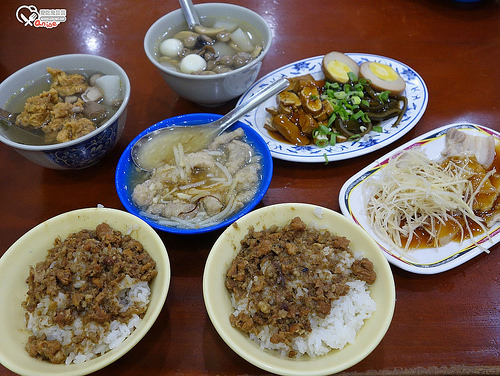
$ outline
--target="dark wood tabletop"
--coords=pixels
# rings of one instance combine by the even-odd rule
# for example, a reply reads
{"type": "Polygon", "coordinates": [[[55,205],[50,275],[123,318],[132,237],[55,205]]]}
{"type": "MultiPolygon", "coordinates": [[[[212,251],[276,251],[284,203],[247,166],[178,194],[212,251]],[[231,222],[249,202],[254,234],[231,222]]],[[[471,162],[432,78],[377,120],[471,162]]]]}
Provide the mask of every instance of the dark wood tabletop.
{"type": "MultiPolygon", "coordinates": [[[[486,0],[471,4],[445,0],[360,0],[238,0],[237,4],[253,9],[268,21],[274,34],[273,44],[263,63],[259,77],[291,62],[333,51],[370,53],[389,57],[405,63],[421,75],[429,90],[429,101],[424,116],[411,131],[394,143],[370,154],[338,162],[307,164],[274,159],[274,172],[271,185],[258,207],[287,202],[306,202],[339,211],[339,191],[346,180],[373,161],[406,142],[437,127],[456,122],[473,122],[496,130],[500,130],[500,2],[486,0]]],[[[0,254],[4,253],[20,236],[42,221],[71,210],[100,205],[124,210],[115,190],[114,173],[120,155],[131,140],[146,127],[171,116],[196,112],[225,113],[236,105],[236,100],[223,106],[208,109],[179,98],[165,83],[144,53],[143,39],[148,28],[159,17],[179,7],[177,0],[102,0],[68,1],[39,0],[35,2],[5,0],[0,2],[0,81],[25,65],[46,57],[70,53],[90,53],[110,58],[122,66],[129,76],[132,88],[125,131],[115,149],[95,166],[80,171],[59,171],[38,167],[5,145],[0,145],[0,254]],[[33,4],[39,9],[67,9],[67,20],[52,29],[25,26],[16,19],[17,7],[33,4]]],[[[414,274],[392,266],[397,298],[393,321],[383,340],[368,357],[342,374],[347,375],[458,375],[500,374],[500,247],[497,243],[492,249],[449,271],[431,275],[414,274]]],[[[202,293],[202,276],[206,258],[220,232],[190,237],[161,233],[171,261],[172,279],[165,306],[151,330],[131,351],[95,375],[253,375],[266,373],[235,354],[217,334],[206,313],[202,293]]],[[[0,376],[13,374],[4,367],[0,366],[0,376]]]]}

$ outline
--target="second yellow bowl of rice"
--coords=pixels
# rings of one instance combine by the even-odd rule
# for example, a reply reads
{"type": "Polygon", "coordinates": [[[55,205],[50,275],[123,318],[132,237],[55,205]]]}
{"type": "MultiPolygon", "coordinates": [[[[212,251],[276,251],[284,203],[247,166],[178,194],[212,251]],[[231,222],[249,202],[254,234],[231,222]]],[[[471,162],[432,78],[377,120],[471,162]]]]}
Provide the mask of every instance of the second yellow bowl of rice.
{"type": "MultiPolygon", "coordinates": [[[[388,263],[380,248],[362,228],[349,219],[334,211],[314,205],[299,203],[288,203],[269,206],[255,210],[241,218],[223,232],[212,248],[206,263],[203,279],[203,293],[208,314],[216,330],[230,348],[250,363],[266,371],[282,375],[326,375],[340,372],[356,364],[369,355],[381,341],[390,325],[395,307],[395,287],[392,272],[388,263]],[[285,353],[279,352],[269,339],[269,335],[275,328],[268,326],[252,339],[248,334],[231,325],[230,316],[235,312],[234,301],[234,294],[230,294],[226,286],[226,275],[234,259],[242,247],[242,242],[252,226],[256,233],[275,225],[281,228],[289,223],[294,217],[300,217],[307,227],[322,230],[326,230],[332,234],[349,239],[349,247],[355,258],[368,258],[372,263],[377,279],[359,294],[343,296],[332,303],[331,313],[318,326],[316,321],[312,333],[296,347],[303,355],[296,357],[290,357],[285,353]],[[325,348],[326,343],[342,343],[339,349],[330,346],[325,348]],[[352,332],[350,336],[342,337],[340,333],[352,332]]],[[[249,305],[246,314],[258,311],[261,303],[256,303],[253,308],[249,305]]],[[[311,270],[300,266],[296,275],[311,270]]],[[[350,292],[358,289],[351,286],[350,292]]],[[[289,274],[282,279],[291,278],[289,274]]],[[[241,312],[239,303],[236,308],[241,312]]],[[[275,263],[276,269],[282,269],[275,263]]],[[[258,281],[254,275],[254,284],[258,281]]]]}

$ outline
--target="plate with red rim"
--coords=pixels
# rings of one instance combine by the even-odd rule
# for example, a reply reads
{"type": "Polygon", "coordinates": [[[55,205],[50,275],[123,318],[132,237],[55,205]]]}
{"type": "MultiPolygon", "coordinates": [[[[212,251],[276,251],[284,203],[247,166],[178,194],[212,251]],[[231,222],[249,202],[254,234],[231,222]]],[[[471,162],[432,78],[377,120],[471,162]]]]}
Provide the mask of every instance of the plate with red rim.
{"type": "Polygon", "coordinates": [[[342,213],[362,227],[370,234],[379,245],[390,263],[410,272],[421,274],[433,274],[443,272],[459,266],[484,252],[500,241],[500,221],[496,222],[487,232],[461,242],[451,242],[439,248],[423,248],[407,251],[390,244],[375,233],[370,224],[365,211],[365,200],[359,198],[363,196],[364,184],[366,180],[375,176],[386,166],[390,158],[405,150],[420,147],[431,160],[438,160],[444,148],[446,132],[451,128],[456,128],[468,133],[479,135],[491,135],[495,138],[497,146],[497,155],[500,142],[500,133],[484,126],[468,123],[456,123],[443,126],[420,136],[403,145],[370,164],[346,181],[339,193],[339,202],[342,213]]]}
{"type": "MultiPolygon", "coordinates": [[[[255,109],[244,116],[241,121],[253,127],[265,140],[274,158],[291,161],[310,163],[343,160],[356,157],[370,153],[394,142],[410,131],[418,122],[424,113],[428,102],[428,90],[422,77],[414,70],[405,64],[390,58],[371,54],[357,53],[345,53],[359,64],[368,61],[379,62],[390,66],[399,73],[406,83],[406,88],[404,94],[408,100],[408,107],[399,125],[393,128],[394,118],[388,119],[380,123],[383,132],[371,132],[357,141],[349,141],[321,148],[315,145],[298,146],[278,140],[270,135],[268,130],[263,127],[270,115],[265,108],[276,106],[276,98],[271,98],[260,105],[255,109]]],[[[248,91],[239,98],[238,105],[271,83],[283,77],[295,77],[310,74],[316,79],[325,79],[321,68],[323,56],[316,56],[291,63],[275,70],[264,76],[250,87],[248,91]]]]}

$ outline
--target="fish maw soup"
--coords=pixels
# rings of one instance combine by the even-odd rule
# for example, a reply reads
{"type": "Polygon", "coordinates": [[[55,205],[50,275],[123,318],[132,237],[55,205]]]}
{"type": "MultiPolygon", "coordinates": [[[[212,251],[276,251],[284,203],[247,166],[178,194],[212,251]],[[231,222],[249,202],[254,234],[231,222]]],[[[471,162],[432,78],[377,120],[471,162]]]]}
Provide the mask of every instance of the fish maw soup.
{"type": "Polygon", "coordinates": [[[150,173],[137,170],[133,172],[128,185],[132,188],[131,200],[139,210],[142,217],[147,218],[164,227],[183,229],[201,229],[217,225],[248,206],[260,190],[264,168],[263,155],[247,139],[243,128],[237,128],[232,131],[227,131],[217,137],[203,150],[192,152],[186,152],[181,144],[174,145],[174,158],[161,164],[150,173]]]}
{"type": "Polygon", "coordinates": [[[18,114],[15,120],[17,127],[8,127],[5,133],[10,140],[20,143],[32,145],[39,145],[56,144],[74,140],[92,132],[102,125],[114,115],[123,102],[122,84],[118,75],[108,75],[95,71],[81,69],[63,70],[47,67],[47,74],[27,84],[21,88],[11,97],[6,105],[8,111],[18,114]]]}
{"type": "Polygon", "coordinates": [[[231,18],[218,16],[219,17],[204,17],[200,20],[203,26],[197,26],[194,30],[190,30],[186,23],[170,29],[158,42],[155,49],[157,58],[160,63],[182,73],[207,75],[225,73],[243,67],[255,59],[262,53],[264,46],[262,35],[257,29],[245,22],[231,18]]]}

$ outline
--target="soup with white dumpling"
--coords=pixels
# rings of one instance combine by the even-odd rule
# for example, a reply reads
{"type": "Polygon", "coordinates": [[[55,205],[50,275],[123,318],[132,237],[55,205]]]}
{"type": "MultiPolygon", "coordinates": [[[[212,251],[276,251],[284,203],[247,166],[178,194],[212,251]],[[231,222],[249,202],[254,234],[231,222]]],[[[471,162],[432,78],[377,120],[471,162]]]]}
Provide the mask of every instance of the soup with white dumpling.
{"type": "Polygon", "coordinates": [[[250,25],[245,22],[225,17],[205,17],[202,21],[203,26],[199,26],[192,30],[184,23],[167,31],[158,42],[156,49],[157,57],[159,62],[181,73],[207,75],[225,73],[243,67],[255,59],[262,53],[264,45],[261,33],[250,25]]]}

